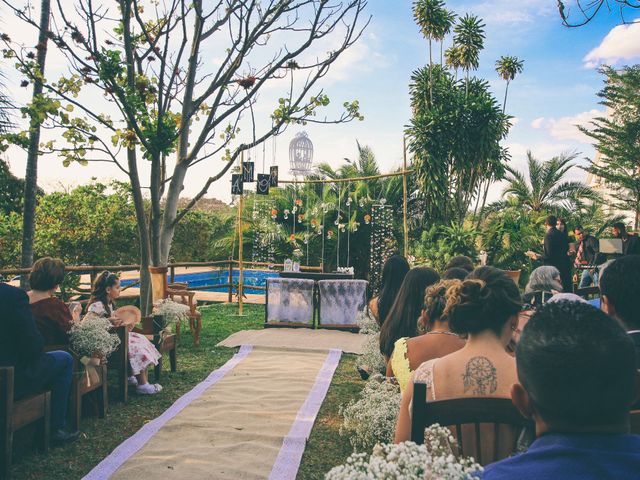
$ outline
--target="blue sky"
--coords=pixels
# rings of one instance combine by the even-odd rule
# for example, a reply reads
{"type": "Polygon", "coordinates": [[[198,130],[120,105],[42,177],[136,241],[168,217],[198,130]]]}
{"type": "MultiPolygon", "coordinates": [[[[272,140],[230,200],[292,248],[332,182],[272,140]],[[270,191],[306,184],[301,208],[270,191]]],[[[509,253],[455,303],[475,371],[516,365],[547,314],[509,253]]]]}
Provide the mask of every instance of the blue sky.
{"type": "MultiPolygon", "coordinates": [[[[488,80],[501,103],[504,93],[504,82],[495,74],[494,63],[502,55],[515,55],[525,61],[525,71],[510,86],[507,112],[514,117],[514,126],[504,144],[509,147],[515,168],[523,168],[526,149],[542,160],[569,150],[581,152],[581,157],[594,155],[594,149],[575,127],[576,123],[584,124],[601,110],[596,94],[602,86],[602,77],[593,66],[603,62],[618,65],[640,63],[640,25],[619,27],[620,19],[616,14],[604,12],[591,24],[577,29],[568,29],[562,25],[553,0],[531,0],[524,2],[509,0],[449,0],[446,5],[460,15],[469,12],[479,14],[486,23],[486,47],[481,56],[481,64],[477,75],[488,80]]],[[[339,166],[344,157],[353,158],[357,154],[356,140],[372,148],[383,170],[388,171],[402,165],[402,135],[410,117],[408,85],[412,71],[428,62],[428,45],[413,22],[410,0],[370,0],[367,9],[373,19],[360,41],[344,54],[325,79],[323,86],[335,105],[340,105],[347,100],[358,99],[366,120],[346,125],[305,126],[315,146],[315,160],[339,166]]],[[[87,182],[93,175],[104,181],[110,178],[126,179],[115,167],[104,164],[63,168],[58,160],[50,158],[40,164],[40,184],[48,191],[87,182]]],[[[267,163],[274,163],[271,152],[276,151],[275,161],[284,172],[288,165],[288,143],[302,127],[292,127],[274,142],[267,144],[267,163]]],[[[217,165],[204,162],[188,174],[184,195],[192,195],[200,189],[203,176],[208,176],[217,165]]],[[[13,150],[8,158],[13,171],[20,176],[24,175],[25,153],[13,150]]],[[[211,187],[209,196],[230,200],[228,178],[211,187]]],[[[28,92],[18,88],[19,79],[9,75],[8,87],[19,96],[28,92]]],[[[256,110],[260,122],[267,122],[270,107],[256,110]]],[[[18,28],[0,8],[3,27],[18,28]]],[[[582,180],[585,173],[575,168],[571,175],[582,180]]],[[[491,194],[492,199],[500,196],[501,187],[496,185],[491,194]]],[[[439,46],[434,45],[434,59],[439,57],[439,46]]],[[[252,154],[260,160],[263,154],[258,150],[252,154]]],[[[23,35],[24,29],[11,35],[23,35]]],[[[445,49],[452,40],[446,39],[445,49]]]]}

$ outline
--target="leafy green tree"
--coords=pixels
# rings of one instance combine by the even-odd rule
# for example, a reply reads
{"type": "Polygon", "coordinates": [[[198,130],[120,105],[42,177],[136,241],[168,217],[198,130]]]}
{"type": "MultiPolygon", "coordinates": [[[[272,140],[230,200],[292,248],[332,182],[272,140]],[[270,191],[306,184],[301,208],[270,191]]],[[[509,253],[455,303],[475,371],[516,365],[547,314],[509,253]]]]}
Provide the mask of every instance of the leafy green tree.
{"type": "Polygon", "coordinates": [[[579,127],[581,131],[595,140],[595,147],[601,155],[599,162],[591,160],[587,171],[604,180],[611,188],[613,198],[620,209],[635,212],[635,228],[639,228],[640,216],[640,65],[622,67],[619,71],[607,65],[600,70],[606,77],[605,87],[598,94],[602,99],[601,103],[607,107],[607,115],[595,119],[592,123],[592,128],[579,127]]]}
{"type": "Polygon", "coordinates": [[[15,177],[9,169],[8,165],[4,160],[0,158],[0,210],[7,214],[11,212],[22,212],[24,185],[24,180],[15,177]]]}
{"type": "Polygon", "coordinates": [[[469,14],[465,14],[454,27],[454,45],[458,50],[458,54],[461,61],[461,65],[466,73],[467,86],[469,81],[469,76],[470,70],[476,70],[479,66],[479,53],[484,47],[485,33],[484,29],[485,25],[479,17],[469,14]]]}
{"type": "MultiPolygon", "coordinates": [[[[46,143],[45,150],[62,154],[64,165],[71,162],[110,161],[129,176],[139,232],[142,273],[142,306],[146,310],[149,282],[148,265],[166,266],[177,225],[216,181],[223,177],[243,153],[296,123],[339,123],[362,119],[357,101],[343,103],[343,113],[332,119],[315,117],[331,101],[318,84],[338,58],[358,40],[369,20],[363,19],[366,0],[333,3],[325,0],[285,0],[213,2],[178,0],[145,8],[136,0],[119,0],[113,5],[79,1],[54,3],[50,30],[44,32],[67,61],[71,74],[45,82],[51,124],[63,129],[62,141],[46,143]],[[288,76],[289,81],[271,116],[271,124],[259,132],[252,120],[250,140],[239,142],[239,130],[252,115],[261,90],[288,76]],[[190,167],[217,157],[221,161],[189,204],[179,211],[178,202],[190,167]],[[337,46],[319,58],[309,60],[308,51],[329,38],[337,46]],[[149,180],[141,179],[140,166],[149,163],[149,180]],[[216,64],[203,59],[215,51],[222,61],[216,64]],[[142,184],[149,190],[150,208],[146,209],[142,184]],[[284,33],[295,32],[294,39],[283,44],[284,33]],[[93,98],[91,107],[82,99],[93,98]]],[[[5,57],[13,58],[27,79],[38,78],[37,66],[30,56],[34,52],[3,35],[5,57]]],[[[30,9],[2,0],[26,25],[39,29],[30,9]]],[[[22,140],[18,134],[9,140],[22,140]]]]}
{"type": "MultiPolygon", "coordinates": [[[[446,35],[450,32],[455,20],[455,14],[445,8],[445,4],[443,0],[418,0],[414,2],[413,9],[414,18],[424,36],[428,40],[429,50],[429,66],[433,66],[432,51],[432,40],[440,41],[442,50],[442,44],[446,35]]],[[[430,95],[432,98],[432,93],[430,89],[430,95]]],[[[442,62],[442,53],[441,55],[441,64],[442,62]]]]}
{"type": "Polygon", "coordinates": [[[453,256],[464,255],[476,260],[478,254],[476,246],[476,242],[479,232],[469,225],[454,223],[439,226],[434,225],[430,228],[423,231],[420,237],[420,241],[415,245],[414,252],[418,261],[434,268],[440,272],[444,272],[446,265],[453,256]]]}
{"type": "Polygon", "coordinates": [[[503,114],[497,101],[490,91],[486,81],[475,78],[462,82],[456,80],[449,71],[435,65],[433,69],[433,103],[428,102],[429,96],[424,94],[428,89],[430,73],[428,68],[414,72],[410,89],[414,115],[407,129],[410,151],[414,154],[413,162],[421,194],[425,200],[425,208],[422,214],[425,223],[447,224],[452,221],[462,223],[473,199],[478,193],[481,184],[493,172],[494,178],[501,178],[502,166],[508,158],[507,152],[499,144],[506,136],[510,126],[509,117],[503,114]]]}
{"type": "Polygon", "coordinates": [[[519,171],[508,167],[507,185],[502,193],[507,199],[493,203],[486,208],[497,212],[513,202],[521,206],[525,211],[542,212],[558,211],[562,209],[568,211],[587,202],[600,201],[599,195],[583,183],[574,181],[564,181],[565,177],[571,168],[575,166],[572,162],[576,158],[576,154],[562,154],[545,161],[538,161],[529,150],[527,154],[528,172],[527,176],[519,171]]]}

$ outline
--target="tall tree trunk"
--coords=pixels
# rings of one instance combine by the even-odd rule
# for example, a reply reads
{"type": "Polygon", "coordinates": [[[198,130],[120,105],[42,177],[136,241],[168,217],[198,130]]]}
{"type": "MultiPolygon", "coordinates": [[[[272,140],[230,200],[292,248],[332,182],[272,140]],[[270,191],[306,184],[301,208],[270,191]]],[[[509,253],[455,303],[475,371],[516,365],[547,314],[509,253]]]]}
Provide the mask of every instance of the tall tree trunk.
{"type": "Polygon", "coordinates": [[[507,79],[506,85],[504,99],[502,113],[504,114],[506,110],[507,97],[508,93],[509,83],[510,83],[507,79]]]}
{"type": "Polygon", "coordinates": [[[430,36],[429,38],[429,84],[430,104],[430,108],[433,104],[432,87],[433,80],[432,82],[432,72],[433,68],[432,55],[432,41],[430,36]]]}
{"type": "MultiPolygon", "coordinates": [[[[23,216],[23,227],[21,261],[21,268],[30,268],[33,262],[33,249],[35,229],[35,220],[37,185],[37,172],[38,152],[40,140],[40,130],[41,122],[32,116],[30,123],[29,142],[25,180],[23,216]]],[[[42,0],[38,43],[37,48],[37,63],[39,75],[34,81],[34,85],[32,99],[34,100],[43,93],[43,82],[47,49],[50,12],[50,0],[42,0]]],[[[28,288],[28,275],[22,275],[20,283],[22,288],[28,288]]]]}
{"type": "Polygon", "coordinates": [[[151,291],[151,286],[149,269],[151,257],[149,230],[144,204],[137,166],[137,158],[135,149],[127,149],[127,155],[132,194],[136,216],[137,225],[140,242],[140,308],[144,315],[148,314],[150,310],[151,299],[150,295],[151,291]]]}

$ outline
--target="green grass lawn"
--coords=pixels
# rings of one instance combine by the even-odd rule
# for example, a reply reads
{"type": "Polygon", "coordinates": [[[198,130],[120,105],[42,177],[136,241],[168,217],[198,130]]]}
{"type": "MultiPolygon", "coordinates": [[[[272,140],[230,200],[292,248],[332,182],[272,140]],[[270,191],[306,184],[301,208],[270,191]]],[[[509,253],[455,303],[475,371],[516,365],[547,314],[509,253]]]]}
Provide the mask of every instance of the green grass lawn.
{"type": "MultiPolygon", "coordinates": [[[[14,457],[13,478],[59,480],[78,479],[87,473],[123,441],[134,433],[146,423],[160,415],[178,398],[206,378],[209,373],[222,365],[237,351],[214,345],[236,331],[262,328],[264,317],[264,306],[245,305],[245,317],[234,316],[237,312],[236,305],[214,305],[200,308],[203,315],[203,325],[200,348],[194,347],[188,328],[184,329],[178,351],[178,371],[174,374],[168,370],[168,360],[163,367],[162,383],[164,390],[160,395],[140,397],[131,393],[128,403],[112,402],[106,419],[84,418],[81,427],[82,435],[79,440],[69,445],[52,449],[48,455],[37,454],[31,447],[31,431],[18,432],[14,445],[14,457]]],[[[355,369],[355,355],[344,355],[338,368],[311,435],[302,463],[298,479],[320,479],[332,467],[343,462],[351,452],[348,440],[339,436],[338,432],[341,422],[338,413],[339,406],[354,397],[364,384],[359,378],[355,369]]],[[[115,384],[110,385],[109,398],[116,398],[115,384]]]]}

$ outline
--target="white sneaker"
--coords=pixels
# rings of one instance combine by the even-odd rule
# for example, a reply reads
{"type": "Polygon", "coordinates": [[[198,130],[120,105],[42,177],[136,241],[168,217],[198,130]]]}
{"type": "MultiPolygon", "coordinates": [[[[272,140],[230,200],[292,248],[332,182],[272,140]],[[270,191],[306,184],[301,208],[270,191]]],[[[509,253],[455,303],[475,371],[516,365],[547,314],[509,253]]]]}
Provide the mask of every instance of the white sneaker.
{"type": "Polygon", "coordinates": [[[152,395],[160,392],[164,389],[163,388],[160,384],[150,384],[148,383],[143,385],[139,385],[136,387],[136,391],[138,394],[145,395],[152,395]]]}
{"type": "Polygon", "coordinates": [[[129,377],[128,378],[128,385],[133,386],[138,386],[138,382],[135,376],[131,376],[129,377]]]}

